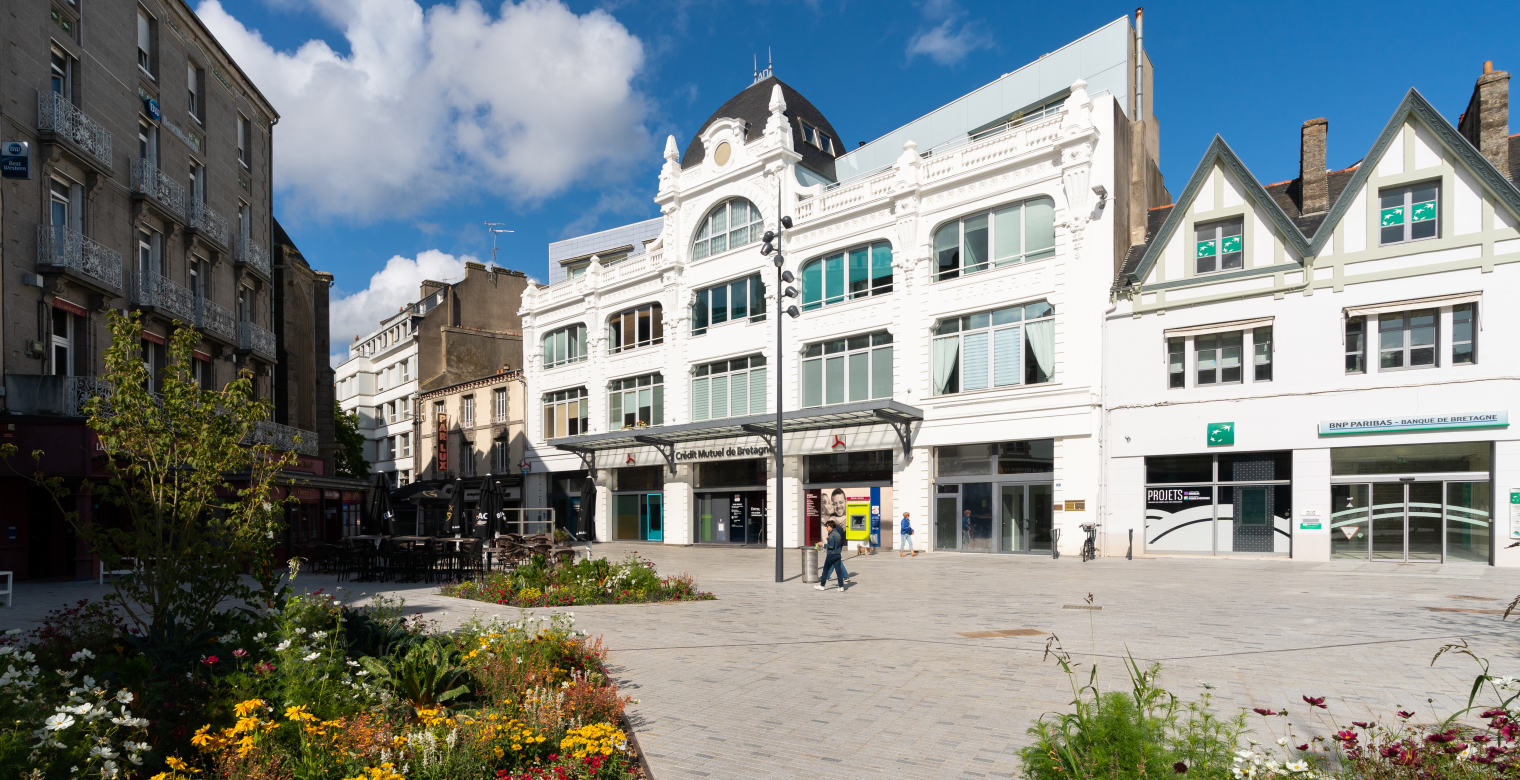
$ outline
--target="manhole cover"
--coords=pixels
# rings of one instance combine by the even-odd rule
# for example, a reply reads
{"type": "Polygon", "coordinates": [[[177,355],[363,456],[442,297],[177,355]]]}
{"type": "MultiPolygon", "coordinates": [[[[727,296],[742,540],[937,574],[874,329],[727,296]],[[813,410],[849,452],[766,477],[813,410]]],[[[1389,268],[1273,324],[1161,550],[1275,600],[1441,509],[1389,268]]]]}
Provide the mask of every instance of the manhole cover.
{"type": "Polygon", "coordinates": [[[1085,610],[1102,610],[1103,606],[1093,605],[1063,605],[1062,609],[1085,610]]]}
{"type": "Polygon", "coordinates": [[[977,631],[971,632],[959,632],[958,635],[967,638],[987,638],[1004,637],[1044,635],[1045,632],[1032,629],[1007,629],[1005,630],[977,631]]]}

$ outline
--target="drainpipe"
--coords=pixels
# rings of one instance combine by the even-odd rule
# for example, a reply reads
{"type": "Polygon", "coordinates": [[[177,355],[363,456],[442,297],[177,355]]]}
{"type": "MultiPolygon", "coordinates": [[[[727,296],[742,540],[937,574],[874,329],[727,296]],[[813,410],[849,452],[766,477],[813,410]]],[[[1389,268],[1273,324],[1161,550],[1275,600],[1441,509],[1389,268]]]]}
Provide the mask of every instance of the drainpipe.
{"type": "Polygon", "coordinates": [[[1143,117],[1143,64],[1144,60],[1143,47],[1143,7],[1138,7],[1135,12],[1135,47],[1136,51],[1135,74],[1135,98],[1134,115],[1135,121],[1140,121],[1143,117]]]}
{"type": "MultiPolygon", "coordinates": [[[[1112,528],[1112,515],[1107,506],[1107,496],[1110,450],[1110,435],[1108,401],[1108,387],[1105,358],[1099,365],[1100,407],[1100,425],[1099,448],[1100,464],[1097,516],[1112,528]]],[[[1103,313],[1100,329],[1100,355],[1106,356],[1109,352],[1109,346],[1107,342],[1109,318],[1117,311],[1118,297],[1112,295],[1110,305],[1103,313]]]]}

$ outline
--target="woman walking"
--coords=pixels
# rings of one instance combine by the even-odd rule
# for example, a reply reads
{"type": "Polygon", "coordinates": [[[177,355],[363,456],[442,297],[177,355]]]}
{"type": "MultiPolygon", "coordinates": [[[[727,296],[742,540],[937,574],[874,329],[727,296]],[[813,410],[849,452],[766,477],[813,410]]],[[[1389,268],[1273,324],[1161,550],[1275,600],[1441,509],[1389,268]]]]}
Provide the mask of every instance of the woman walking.
{"type": "Polygon", "coordinates": [[[824,590],[831,570],[836,573],[839,591],[844,593],[845,587],[845,571],[842,563],[841,552],[844,545],[844,532],[835,520],[830,520],[825,523],[829,530],[825,546],[826,553],[824,566],[819,583],[815,585],[815,589],[824,590]]]}
{"type": "Polygon", "coordinates": [[[906,511],[902,515],[900,531],[901,535],[900,557],[910,556],[915,556],[919,553],[913,548],[912,540],[912,536],[914,532],[910,522],[910,513],[906,511]]]}

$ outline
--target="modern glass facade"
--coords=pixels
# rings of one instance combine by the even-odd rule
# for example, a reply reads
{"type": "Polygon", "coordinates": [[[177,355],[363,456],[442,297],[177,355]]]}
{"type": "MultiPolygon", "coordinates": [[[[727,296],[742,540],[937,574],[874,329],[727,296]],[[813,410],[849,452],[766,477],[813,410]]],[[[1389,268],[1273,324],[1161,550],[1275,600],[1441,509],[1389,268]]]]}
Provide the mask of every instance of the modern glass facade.
{"type": "Polygon", "coordinates": [[[1337,448],[1331,451],[1331,558],[1407,562],[1490,561],[1492,536],[1490,471],[1493,445],[1487,442],[1337,448]]]}
{"type": "Polygon", "coordinates": [[[935,452],[934,517],[934,549],[1011,553],[1050,553],[1053,538],[1054,482],[1054,439],[1035,440],[937,447],[935,452]]]}
{"type": "Polygon", "coordinates": [[[1292,451],[1210,454],[1150,457],[1145,459],[1145,548],[1154,551],[1223,554],[1287,555],[1292,551],[1292,451]]]}

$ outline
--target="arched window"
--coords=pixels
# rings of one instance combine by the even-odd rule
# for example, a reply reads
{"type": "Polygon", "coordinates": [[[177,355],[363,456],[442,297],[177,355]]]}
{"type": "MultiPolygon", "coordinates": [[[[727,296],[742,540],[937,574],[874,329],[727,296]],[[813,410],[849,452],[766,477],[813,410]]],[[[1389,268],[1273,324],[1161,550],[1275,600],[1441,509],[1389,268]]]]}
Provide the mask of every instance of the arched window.
{"type": "Polygon", "coordinates": [[[1054,204],[1050,197],[1038,197],[991,211],[972,214],[941,226],[934,234],[934,248],[937,280],[946,280],[996,267],[1048,258],[1054,255],[1054,204]]]}
{"type": "Polygon", "coordinates": [[[567,363],[585,360],[588,356],[586,337],[586,329],[584,324],[577,324],[557,329],[545,335],[542,340],[544,368],[550,368],[567,363]]]}
{"type": "Polygon", "coordinates": [[[693,247],[693,259],[700,259],[759,241],[763,232],[760,211],[748,201],[741,198],[735,198],[720,204],[705,216],[698,229],[693,247]]]}
{"type": "Polygon", "coordinates": [[[653,303],[620,312],[609,319],[609,333],[610,353],[614,354],[641,347],[663,344],[663,329],[662,306],[658,303],[653,303]]]}
{"type": "Polygon", "coordinates": [[[802,266],[802,310],[807,311],[853,299],[888,293],[892,291],[892,248],[888,242],[877,242],[872,244],[853,247],[842,252],[807,262],[802,266]]]}

